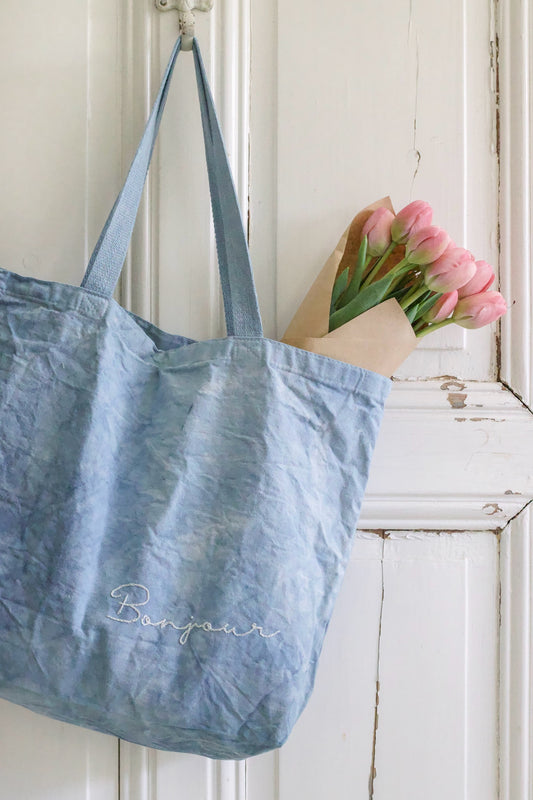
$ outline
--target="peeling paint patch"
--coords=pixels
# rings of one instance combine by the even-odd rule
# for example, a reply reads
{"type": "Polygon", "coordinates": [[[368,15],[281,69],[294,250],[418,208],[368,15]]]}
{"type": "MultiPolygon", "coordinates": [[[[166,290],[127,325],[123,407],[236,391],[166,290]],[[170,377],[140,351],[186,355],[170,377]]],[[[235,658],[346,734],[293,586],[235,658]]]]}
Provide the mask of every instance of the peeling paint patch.
{"type": "Polygon", "coordinates": [[[451,408],[457,408],[461,409],[466,407],[465,401],[467,397],[467,393],[454,392],[450,392],[447,399],[450,404],[451,408]]]}
{"type": "Polygon", "coordinates": [[[477,422],[493,422],[497,423],[505,422],[505,419],[490,418],[478,417],[455,417],[455,421],[460,422],[468,421],[477,422]]]}
{"type": "Polygon", "coordinates": [[[452,390],[460,391],[465,389],[466,384],[457,379],[452,377],[451,379],[441,384],[440,389],[444,391],[454,391],[452,390]]]}
{"type": "Polygon", "coordinates": [[[503,509],[496,503],[492,503],[490,504],[485,504],[482,509],[486,515],[494,515],[498,513],[503,513],[503,509]]]}
{"type": "Polygon", "coordinates": [[[505,495],[520,495],[523,493],[519,492],[515,492],[509,489],[504,492],[505,495]]]}

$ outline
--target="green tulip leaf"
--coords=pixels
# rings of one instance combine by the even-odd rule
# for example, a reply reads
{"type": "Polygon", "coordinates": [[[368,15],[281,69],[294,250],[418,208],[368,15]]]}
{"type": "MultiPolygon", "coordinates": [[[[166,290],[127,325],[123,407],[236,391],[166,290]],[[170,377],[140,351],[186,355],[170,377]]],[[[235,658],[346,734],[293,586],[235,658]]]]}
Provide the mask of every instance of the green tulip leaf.
{"type": "Polygon", "coordinates": [[[419,305],[418,316],[421,319],[435,304],[442,296],[442,293],[435,294],[431,292],[429,297],[423,297],[419,305]]]}
{"type": "Polygon", "coordinates": [[[400,287],[389,293],[387,299],[396,298],[399,302],[402,298],[402,297],[407,295],[408,291],[411,291],[405,287],[400,287]]]}
{"type": "Polygon", "coordinates": [[[419,307],[420,304],[415,304],[406,311],[405,313],[408,319],[411,324],[415,321],[419,307]]]}
{"type": "Polygon", "coordinates": [[[347,267],[338,277],[336,280],[332,291],[331,306],[330,313],[334,309],[337,302],[340,296],[345,290],[348,282],[349,268],[347,267]]]}
{"type": "Polygon", "coordinates": [[[368,237],[364,236],[360,246],[354,271],[352,277],[348,286],[336,304],[337,309],[343,308],[358,294],[365,269],[367,261],[368,237]]]}
{"type": "Polygon", "coordinates": [[[359,250],[355,269],[350,283],[349,292],[353,292],[353,295],[348,298],[350,301],[359,291],[361,282],[367,261],[368,241],[368,237],[365,235],[362,240],[359,250]]]}
{"type": "Polygon", "coordinates": [[[395,277],[394,272],[391,272],[375,283],[371,284],[360,292],[351,302],[341,308],[330,316],[330,320],[329,331],[334,330],[354,318],[382,302],[386,295],[395,277]]]}

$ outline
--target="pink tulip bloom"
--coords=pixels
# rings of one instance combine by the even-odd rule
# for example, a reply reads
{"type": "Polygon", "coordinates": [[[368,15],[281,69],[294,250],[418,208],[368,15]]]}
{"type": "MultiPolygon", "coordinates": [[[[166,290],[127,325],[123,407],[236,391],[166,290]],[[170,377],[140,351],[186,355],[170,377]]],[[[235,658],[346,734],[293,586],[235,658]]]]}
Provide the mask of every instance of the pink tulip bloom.
{"type": "Polygon", "coordinates": [[[379,207],[373,212],[364,225],[362,229],[362,236],[368,236],[368,255],[375,257],[382,256],[391,244],[391,224],[394,219],[394,214],[388,209],[384,207],[379,207]]]}
{"type": "Polygon", "coordinates": [[[429,289],[436,292],[451,292],[461,287],[470,281],[476,273],[476,265],[472,254],[464,248],[457,247],[453,248],[448,247],[440,257],[428,266],[424,273],[424,282],[429,289]]]}
{"type": "Polygon", "coordinates": [[[463,286],[459,288],[459,298],[461,298],[487,291],[496,278],[492,267],[485,261],[479,260],[481,261],[476,261],[476,272],[471,280],[463,286]]]}
{"type": "Polygon", "coordinates": [[[446,231],[440,228],[433,226],[427,226],[417,231],[408,241],[406,245],[406,259],[409,263],[420,266],[427,265],[437,260],[444,252],[448,247],[450,243],[450,238],[446,231]]]}
{"type": "Polygon", "coordinates": [[[413,201],[401,210],[396,216],[391,226],[391,230],[392,240],[398,244],[405,244],[411,236],[421,229],[431,225],[433,213],[431,206],[427,203],[423,201],[413,201]]]}
{"type": "Polygon", "coordinates": [[[456,289],[442,295],[428,312],[427,311],[423,318],[426,322],[433,323],[440,322],[448,318],[455,308],[458,301],[458,293],[456,289]]]}
{"type": "Polygon", "coordinates": [[[458,302],[453,315],[453,322],[465,328],[473,329],[482,327],[491,323],[503,315],[507,310],[507,306],[506,302],[500,293],[496,291],[486,291],[462,298],[458,302]]]}

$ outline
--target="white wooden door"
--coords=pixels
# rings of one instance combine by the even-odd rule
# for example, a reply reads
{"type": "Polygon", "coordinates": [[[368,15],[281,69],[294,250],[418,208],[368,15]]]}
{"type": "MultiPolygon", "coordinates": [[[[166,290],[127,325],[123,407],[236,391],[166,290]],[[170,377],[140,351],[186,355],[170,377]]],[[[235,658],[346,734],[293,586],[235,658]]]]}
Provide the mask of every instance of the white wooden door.
{"type": "MultiPolygon", "coordinates": [[[[198,19],[197,30],[211,79],[246,221],[266,335],[277,339],[348,222],[359,208],[388,193],[397,208],[416,198],[432,203],[436,219],[457,241],[499,267],[502,290],[512,307],[501,327],[469,332],[450,328],[426,338],[395,376],[348,570],[325,642],[314,694],[287,744],[279,751],[236,764],[149,750],[42,717],[0,701],[0,800],[175,800],[322,800],[326,798],[532,800],[531,729],[532,554],[529,503],[533,495],[533,429],[531,413],[530,164],[530,14],[527,0],[342,0],[328,7],[314,0],[215,0],[215,11],[198,19]]],[[[86,263],[133,154],[178,29],[175,14],[157,11],[153,0],[30,0],[0,5],[0,227],[0,265],[15,272],[75,284],[80,282],[86,263]]],[[[224,335],[223,321],[191,57],[184,53],[179,59],[152,168],[120,288],[120,302],[169,331],[201,339],[224,335]]]]}

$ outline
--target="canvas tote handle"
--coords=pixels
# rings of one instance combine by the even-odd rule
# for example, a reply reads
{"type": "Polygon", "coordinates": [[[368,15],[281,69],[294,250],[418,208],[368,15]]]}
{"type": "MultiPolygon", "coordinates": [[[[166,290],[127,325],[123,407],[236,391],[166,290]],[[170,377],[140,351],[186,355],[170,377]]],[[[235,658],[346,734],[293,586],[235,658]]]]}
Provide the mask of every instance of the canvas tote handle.
{"type": "MultiPolygon", "coordinates": [[[[224,301],[227,336],[263,337],[263,331],[247,244],[234,185],[213,101],[198,44],[194,39],[193,50],[204,138],[221,283],[224,301]]],[[[81,286],[108,297],[112,296],[126,257],[144,185],[167,96],[172,74],[181,46],[180,36],[174,47],[142,138],[123,187],[115,202],[96,245],[82,281],[81,286]]]]}

